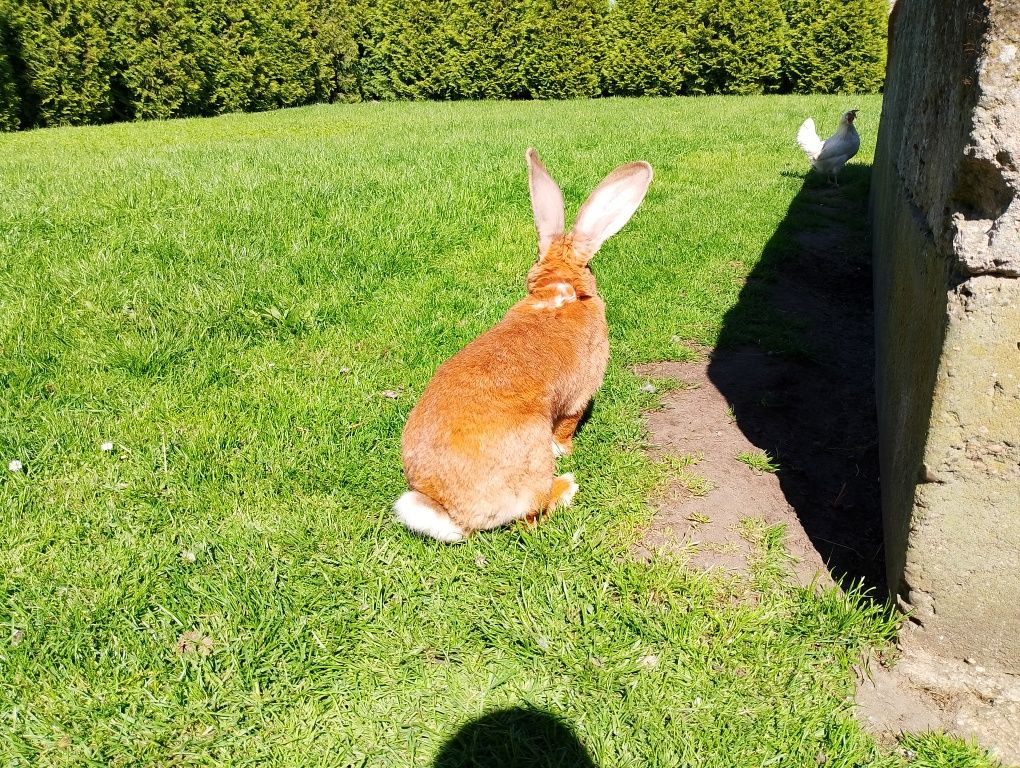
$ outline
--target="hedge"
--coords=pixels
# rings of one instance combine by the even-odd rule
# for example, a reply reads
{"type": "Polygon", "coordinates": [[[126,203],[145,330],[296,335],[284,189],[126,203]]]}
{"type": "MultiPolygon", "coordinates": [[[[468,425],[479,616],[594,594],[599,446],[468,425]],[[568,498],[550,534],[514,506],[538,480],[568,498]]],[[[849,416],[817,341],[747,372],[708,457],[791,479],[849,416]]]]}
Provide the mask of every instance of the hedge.
{"type": "Polygon", "coordinates": [[[885,3],[875,3],[870,0],[783,0],[783,10],[789,26],[789,42],[784,70],[785,88],[790,91],[804,93],[817,92],[826,93],[839,92],[862,93],[879,91],[884,81],[885,51],[876,41],[885,41],[887,26],[887,8],[885,3]]]}
{"type": "Polygon", "coordinates": [[[12,131],[20,127],[19,106],[19,100],[12,66],[6,52],[0,47],[0,131],[12,131]]]}
{"type": "Polygon", "coordinates": [[[113,70],[107,31],[112,20],[112,4],[107,5],[101,0],[55,0],[51,2],[40,0],[11,0],[4,15],[8,42],[6,53],[14,71],[20,98],[19,111],[21,124],[25,126],[76,124],[104,122],[114,118],[110,82],[113,70]]]}
{"type": "Polygon", "coordinates": [[[696,73],[695,60],[691,50],[691,39],[694,23],[699,13],[696,1],[689,0],[618,0],[610,10],[601,78],[604,93],[629,96],[650,95],[678,95],[689,91],[689,84],[696,73]]]}
{"type": "Polygon", "coordinates": [[[602,0],[509,0],[486,2],[475,0],[383,0],[363,7],[367,30],[362,42],[362,99],[568,98],[601,96],[598,59],[601,49],[601,27],[606,16],[602,0]]]}
{"type": "Polygon", "coordinates": [[[399,99],[531,99],[639,95],[796,92],[873,92],[881,87],[884,72],[886,0],[0,0],[0,130],[260,110],[324,101],[399,99]]]}
{"type": "Polygon", "coordinates": [[[786,20],[778,0],[713,0],[701,11],[697,24],[691,34],[691,55],[698,64],[689,82],[689,91],[698,94],[724,93],[735,94],[749,94],[778,92],[781,84],[784,54],[787,50],[788,32],[786,20]]]}

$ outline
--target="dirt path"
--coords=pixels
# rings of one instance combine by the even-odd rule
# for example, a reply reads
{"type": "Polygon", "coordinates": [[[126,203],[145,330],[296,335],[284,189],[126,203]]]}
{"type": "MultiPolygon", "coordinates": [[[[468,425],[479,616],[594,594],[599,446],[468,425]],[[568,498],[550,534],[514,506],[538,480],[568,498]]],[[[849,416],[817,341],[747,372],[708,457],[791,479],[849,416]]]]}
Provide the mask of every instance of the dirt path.
{"type": "MultiPolygon", "coordinates": [[[[707,481],[712,490],[701,496],[692,495],[678,480],[662,499],[654,526],[648,531],[642,545],[643,552],[694,545],[690,564],[705,569],[720,569],[733,573],[748,573],[752,546],[740,533],[740,522],[749,517],[764,519],[769,525],[786,525],[786,547],[796,559],[795,572],[803,585],[815,578],[831,584],[828,570],[786,497],[778,475],[755,470],[736,459],[737,455],[761,451],[743,432],[732,414],[748,402],[733,403],[710,380],[707,359],[690,363],[661,363],[640,367],[637,372],[649,378],[675,378],[689,386],[665,395],[663,409],[646,414],[650,434],[657,453],[702,457],[688,470],[707,481]]],[[[747,351],[715,357],[715,363],[776,373],[780,366],[762,353],[747,351]]]]}
{"type": "Polygon", "coordinates": [[[662,409],[646,415],[651,441],[658,452],[703,455],[693,472],[705,477],[716,489],[701,497],[669,495],[643,545],[646,550],[678,542],[696,546],[695,565],[745,571],[747,546],[735,529],[741,519],[753,514],[772,524],[786,524],[788,549],[798,559],[797,576],[805,583],[816,574],[842,583],[863,581],[877,600],[885,599],[873,370],[870,252],[865,223],[866,173],[841,191],[806,183],[749,278],[737,305],[725,318],[718,351],[703,350],[700,360],[689,363],[659,363],[638,368],[639,376],[677,378],[690,385],[665,394],[662,409]],[[776,317],[789,319],[796,327],[801,354],[773,354],[745,341],[755,324],[773,323],[776,317]],[[780,465],[776,474],[755,472],[735,459],[739,453],[767,451],[780,465]],[[801,229],[801,220],[810,222],[811,229],[801,229]]]}
{"type": "MultiPolygon", "coordinates": [[[[785,544],[794,561],[791,576],[803,585],[862,582],[879,602],[886,599],[879,487],[875,402],[870,250],[865,223],[866,169],[858,167],[857,189],[832,190],[806,184],[748,280],[737,306],[726,316],[718,350],[703,350],[694,362],[664,362],[638,367],[635,372],[651,381],[672,377],[684,385],[663,395],[662,408],[645,414],[654,455],[695,456],[700,460],[683,470],[698,476],[692,493],[679,478],[658,503],[658,513],[637,550],[640,557],[655,551],[684,550],[693,567],[739,574],[749,572],[752,544],[741,535],[741,522],[751,517],[786,526],[785,544]],[[747,341],[755,322],[768,322],[767,311],[793,319],[802,329],[803,355],[772,354],[747,341]],[[735,457],[765,450],[780,466],[775,474],[753,470],[735,457]]],[[[903,732],[944,731],[975,740],[1007,765],[1020,765],[1020,679],[960,661],[936,658],[910,643],[909,624],[902,629],[894,665],[874,659],[861,663],[857,700],[858,720],[884,745],[892,749],[903,732]]]]}

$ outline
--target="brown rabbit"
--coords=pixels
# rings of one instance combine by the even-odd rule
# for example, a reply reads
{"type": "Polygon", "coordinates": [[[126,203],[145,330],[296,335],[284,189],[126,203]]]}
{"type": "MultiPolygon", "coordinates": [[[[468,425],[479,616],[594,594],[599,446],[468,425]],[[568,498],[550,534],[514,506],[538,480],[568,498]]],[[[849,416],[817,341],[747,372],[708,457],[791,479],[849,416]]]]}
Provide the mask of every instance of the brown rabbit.
{"type": "Polygon", "coordinates": [[[603,242],[622,228],[641,204],[652,178],[652,168],[643,161],[618,167],[597,186],[579,211],[573,230],[564,235],[564,205],[560,189],[548,174],[534,149],[527,149],[529,184],[538,238],[538,259],[527,275],[528,296],[511,307],[501,321],[440,366],[410,414],[402,438],[403,467],[410,490],[393,505],[396,515],[409,529],[445,542],[458,542],[478,530],[491,529],[521,518],[536,519],[542,512],[569,505],[578,487],[570,473],[554,477],[556,456],[569,453],[575,428],[605,375],[609,353],[605,308],[588,264],[603,242]]]}

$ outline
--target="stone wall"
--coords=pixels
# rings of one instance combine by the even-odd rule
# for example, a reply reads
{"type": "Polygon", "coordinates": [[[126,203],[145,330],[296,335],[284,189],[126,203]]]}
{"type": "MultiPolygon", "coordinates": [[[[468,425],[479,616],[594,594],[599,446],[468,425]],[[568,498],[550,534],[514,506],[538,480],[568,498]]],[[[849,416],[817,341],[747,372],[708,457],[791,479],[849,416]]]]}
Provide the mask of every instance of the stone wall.
{"type": "Polygon", "coordinates": [[[882,496],[889,585],[922,631],[910,633],[941,655],[968,658],[1020,674],[1020,193],[1020,3],[1015,0],[901,0],[891,19],[890,59],[872,183],[876,336],[876,386],[879,416],[882,496]]]}

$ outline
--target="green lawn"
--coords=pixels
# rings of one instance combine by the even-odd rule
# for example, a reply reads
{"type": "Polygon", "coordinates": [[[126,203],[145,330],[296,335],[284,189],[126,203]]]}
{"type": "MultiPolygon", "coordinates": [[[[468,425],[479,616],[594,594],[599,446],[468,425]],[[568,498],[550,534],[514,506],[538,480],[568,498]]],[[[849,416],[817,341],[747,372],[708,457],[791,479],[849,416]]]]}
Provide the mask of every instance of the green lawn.
{"type": "MultiPolygon", "coordinates": [[[[784,584],[778,531],[766,531],[752,584],[727,583],[690,572],[677,560],[636,563],[627,551],[649,518],[648,498],[665,471],[643,457],[640,410],[656,401],[627,370],[634,363],[684,355],[674,338],[712,344],[742,285],[802,184],[805,161],[793,141],[799,122],[810,113],[827,136],[843,108],[860,106],[861,165],[871,163],[880,97],[753,97],[517,103],[359,104],[200,120],[0,134],[0,765],[117,765],[456,766],[474,749],[478,765],[717,766],[900,766],[904,760],[878,751],[852,718],[853,660],[893,632],[890,614],[850,595],[804,591],[784,584]],[[603,174],[626,160],[648,159],[657,176],[634,221],[606,245],[593,264],[608,306],[613,358],[593,415],[562,467],[574,471],[581,487],[574,506],[533,531],[510,528],[447,547],[413,537],[392,521],[389,506],[403,490],[398,443],[405,417],[436,365],[492,323],[519,297],[536,248],[523,154],[536,146],[573,211],[603,174]]],[[[919,739],[917,766],[985,766],[977,750],[949,741],[919,739]]],[[[778,347],[794,333],[761,311],[778,347]]]]}

